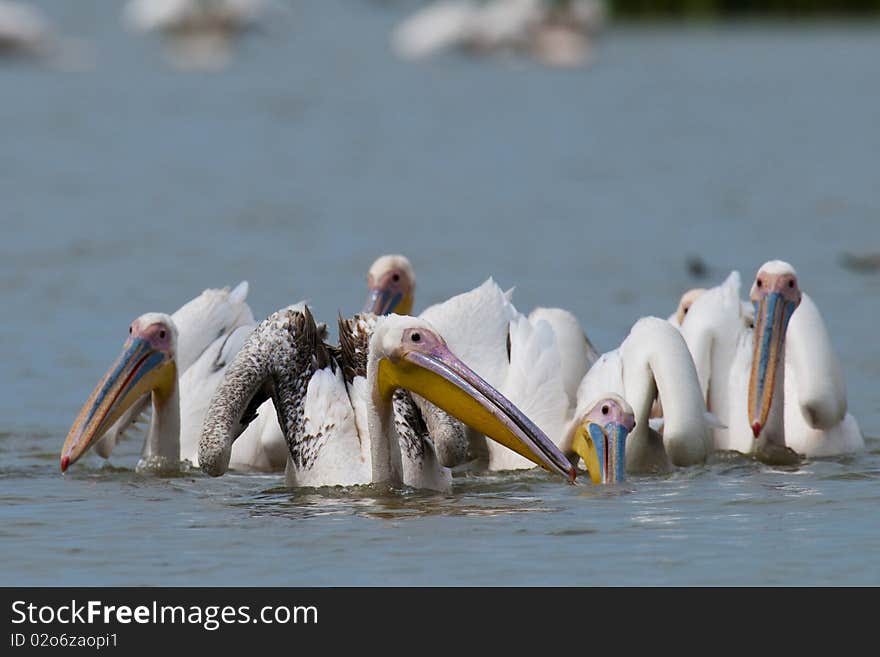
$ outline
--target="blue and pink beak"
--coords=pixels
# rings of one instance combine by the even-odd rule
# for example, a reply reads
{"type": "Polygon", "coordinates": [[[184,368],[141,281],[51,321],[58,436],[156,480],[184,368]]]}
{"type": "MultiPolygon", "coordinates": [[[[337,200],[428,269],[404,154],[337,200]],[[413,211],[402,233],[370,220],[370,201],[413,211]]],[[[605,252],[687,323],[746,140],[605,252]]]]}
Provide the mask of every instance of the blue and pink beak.
{"type": "Polygon", "coordinates": [[[594,404],[580,425],[576,428],[571,449],[582,458],[594,484],[605,484],[622,482],[625,478],[625,455],[626,439],[635,427],[635,420],[633,410],[626,401],[614,394],[594,404]]]}
{"type": "Polygon", "coordinates": [[[120,355],[92,392],[73,423],[62,448],[60,465],[63,472],[80,458],[116,421],[131,405],[150,392],[166,396],[177,382],[173,350],[168,347],[173,343],[172,330],[163,324],[152,324],[140,330],[136,320],[120,355]]]}
{"type": "Polygon", "coordinates": [[[754,349],[749,384],[748,406],[749,410],[749,422],[755,439],[759,438],[765,426],[773,404],[774,392],[777,387],[777,377],[783,376],[785,338],[790,318],[800,303],[801,295],[794,271],[770,274],[761,269],[750,292],[755,311],[754,338],[754,349]]]}

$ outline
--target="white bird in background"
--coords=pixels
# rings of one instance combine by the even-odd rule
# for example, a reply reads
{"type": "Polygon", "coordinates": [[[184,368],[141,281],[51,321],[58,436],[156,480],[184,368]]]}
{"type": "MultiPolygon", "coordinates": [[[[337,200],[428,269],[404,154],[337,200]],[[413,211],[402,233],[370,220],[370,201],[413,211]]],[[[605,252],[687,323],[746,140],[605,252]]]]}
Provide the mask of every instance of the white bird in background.
{"type": "Polygon", "coordinates": [[[266,12],[271,4],[265,0],[129,0],[123,10],[123,22],[130,30],[138,32],[157,32],[167,39],[174,62],[179,65],[198,68],[220,68],[227,63],[233,40],[256,28],[266,20],[266,12]]]}
{"type": "Polygon", "coordinates": [[[53,39],[52,32],[46,19],[37,9],[29,5],[0,0],[0,54],[32,56],[41,56],[47,53],[53,39]]]}
{"type": "Polygon", "coordinates": [[[81,39],[65,38],[59,36],[44,14],[32,5],[4,0],[0,0],[0,58],[5,56],[38,60],[56,70],[75,71],[89,68],[93,65],[95,56],[92,46],[81,39]]]}
{"type": "Polygon", "coordinates": [[[670,323],[679,328],[680,328],[694,301],[702,295],[706,291],[705,288],[694,288],[687,291],[683,294],[675,311],[668,319],[670,323]]]}
{"type": "Polygon", "coordinates": [[[214,477],[225,473],[233,442],[252,417],[253,408],[271,397],[289,446],[288,484],[298,486],[350,485],[376,483],[448,490],[452,481],[434,446],[445,434],[427,436],[424,425],[420,426],[411,394],[422,397],[449,414],[551,470],[573,479],[575,473],[566,459],[531,421],[461,361],[426,320],[405,316],[359,316],[350,321],[340,320],[340,349],[329,348],[323,341],[327,328],[314,322],[309,311],[286,308],[272,315],[256,329],[233,362],[212,401],[201,436],[199,459],[202,468],[214,477]]]}
{"type": "Polygon", "coordinates": [[[768,461],[793,461],[796,454],[815,458],[862,450],[865,443],[856,420],[847,412],[846,391],[842,370],[821,315],[811,298],[800,290],[796,272],[790,264],[772,260],[760,268],[751,291],[753,306],[750,310],[740,300],[740,276],[734,271],[722,285],[708,290],[694,301],[681,330],[692,354],[708,409],[718,417],[725,428],[715,427],[714,438],[717,449],[754,453],[768,461]]]}
{"type": "Polygon", "coordinates": [[[567,66],[578,65],[587,62],[590,50],[590,38],[604,25],[605,15],[604,4],[596,0],[575,0],[551,3],[540,0],[492,0],[483,3],[466,0],[440,0],[419,11],[399,25],[392,34],[392,49],[399,56],[406,59],[422,58],[450,48],[459,48],[476,52],[492,52],[504,50],[524,50],[530,52],[547,65],[567,66]]]}
{"type": "MultiPolygon", "coordinates": [[[[565,452],[571,447],[577,386],[597,355],[576,317],[564,310],[540,308],[527,317],[518,312],[505,292],[490,278],[479,287],[428,308],[421,315],[443,334],[451,348],[470,364],[473,369],[525,413],[565,452]]],[[[519,455],[483,439],[472,432],[469,436],[473,455],[487,457],[489,470],[528,469],[534,465],[519,455]]]]}
{"type": "Polygon", "coordinates": [[[680,333],[670,322],[654,317],[646,317],[637,321],[619,348],[603,354],[587,373],[579,387],[577,413],[581,414],[593,400],[608,393],[616,393],[632,406],[635,416],[635,427],[628,439],[626,449],[626,471],[634,473],[667,471],[672,466],[686,466],[704,463],[713,451],[709,420],[690,353],[680,333]],[[649,421],[653,404],[658,395],[662,401],[663,413],[662,435],[651,427],[649,421]]]}

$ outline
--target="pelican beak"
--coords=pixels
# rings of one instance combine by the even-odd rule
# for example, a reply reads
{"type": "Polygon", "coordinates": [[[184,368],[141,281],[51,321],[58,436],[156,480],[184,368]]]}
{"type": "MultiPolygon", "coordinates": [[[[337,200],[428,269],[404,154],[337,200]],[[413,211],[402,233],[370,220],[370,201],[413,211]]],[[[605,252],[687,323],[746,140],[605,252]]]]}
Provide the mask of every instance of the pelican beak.
{"type": "Polygon", "coordinates": [[[384,277],[378,284],[370,288],[363,312],[372,313],[379,316],[394,313],[402,315],[407,315],[411,312],[414,301],[411,294],[405,294],[402,290],[392,287],[390,277],[384,277]]]}
{"type": "Polygon", "coordinates": [[[574,483],[576,470],[561,451],[541,430],[507,399],[474,372],[452,353],[445,344],[433,346],[429,351],[410,351],[394,360],[383,358],[379,366],[379,390],[383,398],[389,399],[396,388],[404,388],[421,396],[469,426],[550,471],[560,474],[574,483]]]}
{"type": "Polygon", "coordinates": [[[776,378],[778,373],[788,323],[797,306],[796,302],[786,298],[783,294],[774,291],[754,301],[755,311],[754,350],[749,383],[749,419],[755,439],[757,439],[766,423],[772,404],[776,378]]]}
{"type": "Polygon", "coordinates": [[[175,382],[176,372],[175,361],[162,352],[156,350],[142,337],[131,337],[126,343],[122,353],[100,381],[80,411],[69,432],[62,448],[61,459],[62,472],[79,459],[116,421],[125,411],[146,394],[154,390],[163,395],[169,394],[175,382]]]}
{"type": "Polygon", "coordinates": [[[572,445],[572,450],[582,458],[594,484],[622,482],[625,478],[625,445],[626,439],[633,427],[622,423],[610,422],[603,426],[597,422],[587,421],[577,428],[572,445]]]}

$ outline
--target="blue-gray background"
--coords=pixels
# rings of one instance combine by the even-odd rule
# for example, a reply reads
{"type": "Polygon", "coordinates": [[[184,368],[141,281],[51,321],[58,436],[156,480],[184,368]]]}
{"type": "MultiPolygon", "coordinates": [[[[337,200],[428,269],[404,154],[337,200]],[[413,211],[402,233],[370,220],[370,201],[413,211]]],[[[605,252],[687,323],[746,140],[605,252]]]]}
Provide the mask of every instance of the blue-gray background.
{"type": "Polygon", "coordinates": [[[880,25],[868,23],[617,26],[602,34],[593,68],[553,71],[519,59],[481,60],[451,54],[418,64],[397,61],[387,45],[390,30],[415,4],[354,0],[298,3],[266,32],[245,38],[225,72],[181,74],[167,66],[157,40],[124,32],[117,3],[106,0],[38,3],[63,32],[92,42],[96,65],[82,72],[61,72],[24,64],[0,67],[0,510],[0,584],[880,584],[880,442],[878,313],[880,275],[852,273],[838,264],[841,253],[880,252],[880,25]],[[107,467],[91,455],[61,477],[57,457],[71,420],[121,346],[129,320],[146,311],[172,311],[204,289],[249,280],[251,305],[258,316],[305,297],[321,319],[360,310],[369,262],[383,252],[406,252],[416,266],[418,309],[494,277],[505,287],[516,285],[517,306],[560,305],[576,312],[601,350],[616,346],[639,315],[669,315],[684,288],[717,283],[734,267],[747,278],[770,257],[789,260],[824,314],[846,370],[852,410],[868,437],[868,453],[783,470],[732,458],[658,478],[634,478],[620,491],[568,487],[543,474],[461,477],[452,496],[284,490],[282,476],[158,477],[134,473],[138,445],[125,444],[107,467]],[[710,266],[708,279],[690,279],[684,262],[696,253],[710,266]]]}

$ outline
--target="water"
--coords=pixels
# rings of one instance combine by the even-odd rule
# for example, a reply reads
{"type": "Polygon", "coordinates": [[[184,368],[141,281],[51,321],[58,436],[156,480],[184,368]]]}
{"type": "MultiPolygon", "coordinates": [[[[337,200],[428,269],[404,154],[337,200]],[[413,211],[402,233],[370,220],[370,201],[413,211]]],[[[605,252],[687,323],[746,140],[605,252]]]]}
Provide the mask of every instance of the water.
{"type": "Polygon", "coordinates": [[[409,4],[359,1],[299,3],[264,34],[248,37],[225,72],[180,74],[167,67],[156,40],[122,32],[116,2],[84,0],[76,3],[40,3],[66,33],[93,42],[95,69],[68,74],[19,64],[0,68],[0,224],[0,363],[0,584],[156,584],[880,584],[880,445],[879,344],[876,338],[880,276],[851,273],[838,265],[840,253],[880,251],[880,92],[880,25],[615,28],[600,43],[594,69],[551,71],[518,60],[483,61],[450,54],[417,66],[395,60],[387,47],[389,31],[409,4]],[[732,267],[749,276],[770,257],[790,260],[825,316],[847,373],[850,407],[869,437],[867,453],[780,469],[729,456],[664,477],[632,478],[621,488],[570,487],[545,474],[458,476],[453,495],[285,490],[281,476],[233,474],[214,480],[195,472],[168,479],[134,472],[139,445],[124,443],[107,466],[93,454],[60,476],[59,449],[77,411],[124,341],[128,321],[147,310],[172,311],[204,288],[251,281],[250,303],[258,315],[308,297],[319,319],[356,311],[364,300],[364,271],[378,253],[407,252],[417,268],[419,308],[475,286],[491,274],[505,287],[515,285],[517,306],[562,305],[577,313],[600,348],[615,347],[639,315],[669,315],[684,288],[720,282],[732,267]],[[710,265],[708,279],[689,278],[684,261],[697,253],[710,265]]]}

